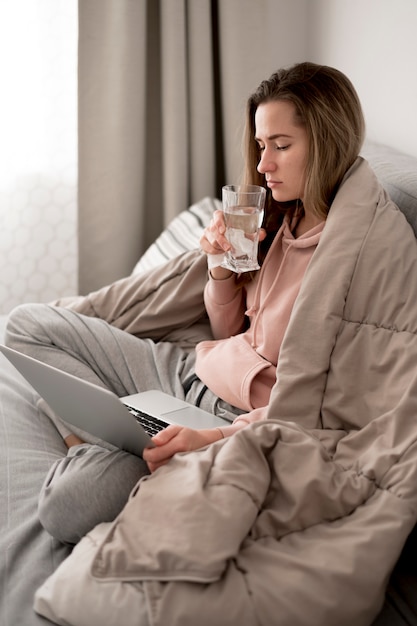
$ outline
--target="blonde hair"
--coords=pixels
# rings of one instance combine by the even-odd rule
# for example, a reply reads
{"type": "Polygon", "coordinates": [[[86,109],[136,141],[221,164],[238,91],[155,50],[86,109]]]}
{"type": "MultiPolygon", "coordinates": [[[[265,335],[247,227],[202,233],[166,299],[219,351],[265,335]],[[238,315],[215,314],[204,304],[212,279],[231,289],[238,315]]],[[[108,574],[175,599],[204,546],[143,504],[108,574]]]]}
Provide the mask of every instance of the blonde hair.
{"type": "MultiPolygon", "coordinates": [[[[265,186],[264,176],[256,170],[260,159],[259,148],[255,140],[255,114],[259,105],[268,101],[285,100],[294,103],[296,119],[306,129],[309,143],[309,152],[306,170],[306,180],[303,198],[304,206],[322,219],[326,219],[335,194],[345,174],[357,158],[363,143],[365,131],[365,123],[359,98],[350,80],[339,70],[326,66],[307,62],[294,65],[288,69],[280,69],[268,79],[263,81],[255,92],[248,99],[246,112],[245,147],[245,182],[265,186]]],[[[267,189],[267,212],[279,207],[267,189]]]]}

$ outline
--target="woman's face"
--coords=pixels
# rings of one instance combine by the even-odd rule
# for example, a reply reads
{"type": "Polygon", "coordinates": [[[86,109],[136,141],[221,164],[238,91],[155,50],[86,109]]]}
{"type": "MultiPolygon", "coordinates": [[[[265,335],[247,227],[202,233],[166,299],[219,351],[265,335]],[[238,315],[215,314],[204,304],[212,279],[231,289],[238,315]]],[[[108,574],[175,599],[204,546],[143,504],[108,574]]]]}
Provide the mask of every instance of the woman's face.
{"type": "Polygon", "coordinates": [[[263,174],[274,199],[280,202],[285,202],[303,198],[306,174],[305,174],[308,155],[308,140],[307,133],[304,127],[296,123],[295,106],[289,101],[282,100],[280,101],[269,101],[258,106],[255,115],[255,139],[260,149],[260,160],[257,167],[258,171],[263,174]]]}

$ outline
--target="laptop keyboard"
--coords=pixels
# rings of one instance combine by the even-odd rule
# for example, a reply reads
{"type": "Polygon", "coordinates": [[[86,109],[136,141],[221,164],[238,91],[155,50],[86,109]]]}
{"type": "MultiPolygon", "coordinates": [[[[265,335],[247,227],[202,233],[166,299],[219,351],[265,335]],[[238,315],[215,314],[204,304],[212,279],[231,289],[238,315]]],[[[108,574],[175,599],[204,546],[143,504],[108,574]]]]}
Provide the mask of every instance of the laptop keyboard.
{"type": "Polygon", "coordinates": [[[166,422],[128,405],[125,405],[129,411],[141,425],[144,429],[151,437],[155,435],[162,430],[168,426],[168,423],[166,422]]]}

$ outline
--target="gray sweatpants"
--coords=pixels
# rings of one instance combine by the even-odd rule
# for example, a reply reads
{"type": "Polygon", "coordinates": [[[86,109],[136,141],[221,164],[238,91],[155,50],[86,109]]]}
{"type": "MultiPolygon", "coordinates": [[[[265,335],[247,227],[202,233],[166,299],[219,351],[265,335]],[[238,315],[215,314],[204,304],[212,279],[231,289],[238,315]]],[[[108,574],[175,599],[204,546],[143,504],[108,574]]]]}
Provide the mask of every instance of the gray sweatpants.
{"type": "MultiPolygon", "coordinates": [[[[93,383],[110,389],[120,397],[149,389],[158,389],[192,403],[232,421],[240,411],[223,402],[197,379],[190,386],[186,384],[194,374],[195,351],[167,342],[156,343],[147,339],[140,339],[116,328],[101,319],[87,317],[70,310],[43,304],[32,304],[19,306],[10,315],[5,340],[9,346],[93,383]]],[[[83,439],[90,443],[72,447],[66,456],[53,465],[45,481],[39,500],[39,516],[42,524],[55,538],[67,543],[75,543],[98,523],[113,520],[120,512],[136,482],[149,471],[143,460],[135,456],[96,441],[86,434],[83,439]]]]}

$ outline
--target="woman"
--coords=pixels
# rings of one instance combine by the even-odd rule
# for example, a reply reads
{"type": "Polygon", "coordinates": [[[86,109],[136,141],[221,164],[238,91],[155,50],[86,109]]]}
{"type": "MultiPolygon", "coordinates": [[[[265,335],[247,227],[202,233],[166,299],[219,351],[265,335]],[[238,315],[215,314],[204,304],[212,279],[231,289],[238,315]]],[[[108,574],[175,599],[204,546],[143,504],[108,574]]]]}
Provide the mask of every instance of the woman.
{"type": "MultiPolygon", "coordinates": [[[[364,121],[358,97],[350,81],[338,70],[309,63],[303,63],[275,73],[248,100],[246,127],[246,182],[265,185],[268,190],[260,257],[261,271],[240,276],[212,263],[204,297],[214,340],[200,342],[193,351],[170,343],[142,340],[110,326],[102,320],[80,316],[71,311],[46,305],[20,306],[10,317],[6,342],[11,346],[93,382],[110,388],[121,396],[155,387],[226,417],[232,423],[224,428],[198,431],[171,425],[153,438],[155,446],[144,451],[144,461],[122,452],[89,445],[58,425],[69,448],[68,456],[56,463],[47,477],[40,500],[40,519],[48,531],[62,541],[74,543],[99,522],[113,519],[119,512],[140,476],[165,464],[178,452],[195,450],[231,435],[254,421],[264,419],[275,380],[280,348],[303,277],[320,239],[332,201],[345,175],[358,156],[364,136],[364,121]]],[[[222,213],[217,211],[201,239],[201,248],[209,258],[229,249],[222,213]]]]}
{"type": "MultiPolygon", "coordinates": [[[[251,276],[249,281],[220,266],[210,268],[210,278],[205,291],[205,302],[216,342],[202,342],[197,346],[196,373],[203,382],[222,399],[245,411],[244,415],[235,419],[233,426],[222,429],[225,437],[255,420],[264,418],[275,377],[280,345],[306,268],[317,244],[334,196],[345,174],[357,158],[363,142],[365,126],[359,99],[350,81],[338,70],[304,62],[288,70],[281,70],[263,82],[248,101],[246,127],[246,182],[266,186],[269,190],[265,224],[268,233],[261,251],[264,258],[262,271],[251,276]],[[228,374],[227,381],[218,374],[218,362],[228,374]],[[284,210],[285,214],[283,226],[277,231],[277,222],[284,210]],[[273,291],[273,297],[264,295],[273,291]]],[[[218,439],[218,432],[197,434],[173,426],[157,435],[155,448],[147,450],[144,456],[152,470],[168,460],[174,452],[195,448],[218,439]]],[[[229,250],[222,211],[217,211],[201,240],[201,246],[208,256],[229,250]]]]}

